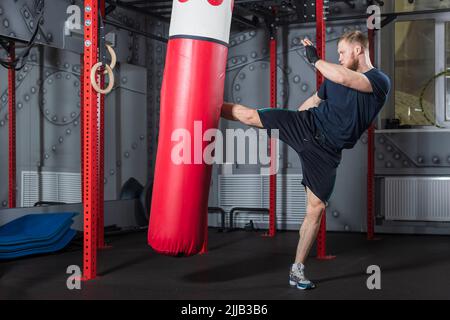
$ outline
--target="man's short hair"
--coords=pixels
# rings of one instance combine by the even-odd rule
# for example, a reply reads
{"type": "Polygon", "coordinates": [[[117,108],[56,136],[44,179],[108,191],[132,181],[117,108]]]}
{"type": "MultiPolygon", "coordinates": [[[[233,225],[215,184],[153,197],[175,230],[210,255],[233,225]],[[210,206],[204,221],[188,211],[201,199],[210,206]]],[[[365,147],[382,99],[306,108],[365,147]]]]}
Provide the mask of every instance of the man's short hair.
{"type": "Polygon", "coordinates": [[[338,44],[340,41],[345,40],[349,43],[359,43],[364,49],[368,50],[369,46],[369,43],[368,38],[363,32],[359,31],[349,31],[345,33],[339,38],[338,44]]]}

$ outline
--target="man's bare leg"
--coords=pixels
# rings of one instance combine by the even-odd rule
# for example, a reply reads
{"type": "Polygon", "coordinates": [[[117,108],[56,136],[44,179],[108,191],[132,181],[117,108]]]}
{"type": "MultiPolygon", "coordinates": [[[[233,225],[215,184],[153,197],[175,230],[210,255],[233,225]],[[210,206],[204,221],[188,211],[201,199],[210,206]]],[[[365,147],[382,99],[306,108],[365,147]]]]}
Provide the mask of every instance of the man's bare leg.
{"type": "Polygon", "coordinates": [[[306,289],[312,289],[316,287],[305,275],[305,268],[304,263],[308,256],[310,250],[316,238],[318,233],[323,212],[325,208],[325,204],[318,198],[307,188],[307,211],[306,216],[300,229],[300,237],[297,249],[295,261],[291,268],[289,280],[290,285],[295,286],[299,289],[305,290],[306,289]]]}
{"type": "Polygon", "coordinates": [[[225,102],[222,107],[221,112],[221,117],[226,118],[224,119],[235,121],[239,121],[244,124],[260,128],[264,128],[259,117],[257,110],[238,104],[229,103],[225,102]]]}
{"type": "Polygon", "coordinates": [[[307,258],[311,248],[313,244],[316,239],[320,226],[322,215],[325,208],[325,204],[315,195],[307,187],[307,209],[306,216],[300,229],[300,237],[298,245],[296,254],[295,263],[299,263],[304,264],[307,258]]]}

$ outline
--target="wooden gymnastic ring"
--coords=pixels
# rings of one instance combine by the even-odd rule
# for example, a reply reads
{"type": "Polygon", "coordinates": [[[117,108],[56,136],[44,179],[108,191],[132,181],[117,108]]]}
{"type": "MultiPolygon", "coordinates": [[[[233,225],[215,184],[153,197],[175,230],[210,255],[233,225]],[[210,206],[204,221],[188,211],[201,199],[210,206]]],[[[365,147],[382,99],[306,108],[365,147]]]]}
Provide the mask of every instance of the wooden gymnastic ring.
{"type": "Polygon", "coordinates": [[[108,74],[109,78],[109,82],[108,87],[104,89],[100,88],[96,81],[97,69],[103,65],[104,64],[102,62],[98,62],[92,67],[90,76],[91,80],[91,84],[95,91],[102,94],[107,94],[111,92],[113,88],[114,84],[114,75],[111,67],[107,64],[104,65],[105,67],[105,72],[108,74]]]}

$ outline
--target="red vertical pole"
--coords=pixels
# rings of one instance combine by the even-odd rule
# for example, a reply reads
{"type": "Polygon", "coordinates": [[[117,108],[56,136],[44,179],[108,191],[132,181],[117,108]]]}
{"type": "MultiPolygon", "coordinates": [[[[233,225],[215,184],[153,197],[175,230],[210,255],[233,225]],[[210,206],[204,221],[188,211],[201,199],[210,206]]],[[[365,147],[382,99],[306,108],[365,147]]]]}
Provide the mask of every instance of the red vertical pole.
{"type": "Polygon", "coordinates": [[[90,81],[90,71],[98,59],[98,0],[84,0],[84,6],[85,11],[84,18],[84,68],[83,72],[84,82],[84,89],[83,126],[84,145],[83,150],[83,185],[84,189],[83,196],[84,222],[83,273],[83,280],[95,279],[97,271],[97,225],[99,180],[98,175],[99,171],[98,160],[98,97],[97,93],[92,87],[90,81]]]}
{"type": "MultiPolygon", "coordinates": [[[[274,237],[276,233],[276,188],[277,176],[275,172],[276,161],[278,161],[277,156],[276,150],[272,150],[272,146],[276,143],[271,137],[269,147],[271,159],[271,167],[269,179],[270,179],[270,193],[269,200],[270,198],[269,211],[269,230],[268,237],[274,237]]],[[[272,29],[272,33],[270,41],[270,102],[271,108],[277,108],[277,48],[276,33],[275,29],[272,29]]]]}
{"type": "MultiPolygon", "coordinates": [[[[368,130],[368,154],[367,189],[367,240],[374,240],[374,183],[375,179],[374,174],[374,124],[372,123],[368,130]]],[[[369,29],[368,32],[369,47],[370,53],[370,58],[373,64],[374,62],[374,38],[375,34],[374,29],[369,29]]]]}
{"type": "MultiPolygon", "coordinates": [[[[97,224],[98,228],[98,232],[97,236],[98,242],[98,249],[105,249],[104,234],[104,116],[105,94],[100,94],[99,113],[99,174],[99,186],[98,197],[99,195],[98,204],[99,208],[98,215],[98,220],[97,224]]],[[[103,20],[105,17],[105,0],[100,0],[100,9],[103,20]]],[[[104,88],[105,81],[105,77],[103,72],[104,68],[101,68],[100,77],[100,87],[104,88]]]]}
{"type": "Polygon", "coordinates": [[[81,193],[82,201],[84,201],[84,177],[83,173],[84,169],[84,159],[83,155],[84,145],[84,121],[83,117],[84,111],[84,52],[80,57],[80,149],[81,147],[80,154],[80,161],[81,165],[80,169],[81,183],[81,193]]]}
{"type": "MultiPolygon", "coordinates": [[[[16,107],[15,94],[15,69],[11,66],[8,70],[8,107],[9,139],[9,179],[8,200],[9,208],[16,208],[16,117],[16,113],[15,105],[16,107]]],[[[15,60],[15,43],[11,41],[9,49],[9,57],[11,62],[15,60]]]]}
{"type": "MultiPolygon", "coordinates": [[[[317,51],[320,59],[325,59],[326,55],[325,28],[324,9],[324,5],[323,0],[316,0],[316,35],[317,51]]],[[[336,257],[332,256],[326,256],[326,208],[323,211],[321,222],[317,239],[317,258],[323,260],[332,259],[336,257]]],[[[316,85],[318,91],[324,80],[323,76],[317,69],[316,78],[316,85]]]]}

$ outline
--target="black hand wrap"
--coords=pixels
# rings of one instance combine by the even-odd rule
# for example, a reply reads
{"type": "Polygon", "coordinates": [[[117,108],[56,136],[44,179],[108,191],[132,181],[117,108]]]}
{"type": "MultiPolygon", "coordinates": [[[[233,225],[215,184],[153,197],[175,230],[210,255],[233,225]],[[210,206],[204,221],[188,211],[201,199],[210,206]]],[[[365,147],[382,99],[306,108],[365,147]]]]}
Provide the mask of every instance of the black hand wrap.
{"type": "Polygon", "coordinates": [[[318,56],[316,48],[314,46],[308,45],[310,46],[305,46],[306,54],[306,56],[309,62],[314,65],[318,60],[320,60],[319,56],[318,56]]]}

